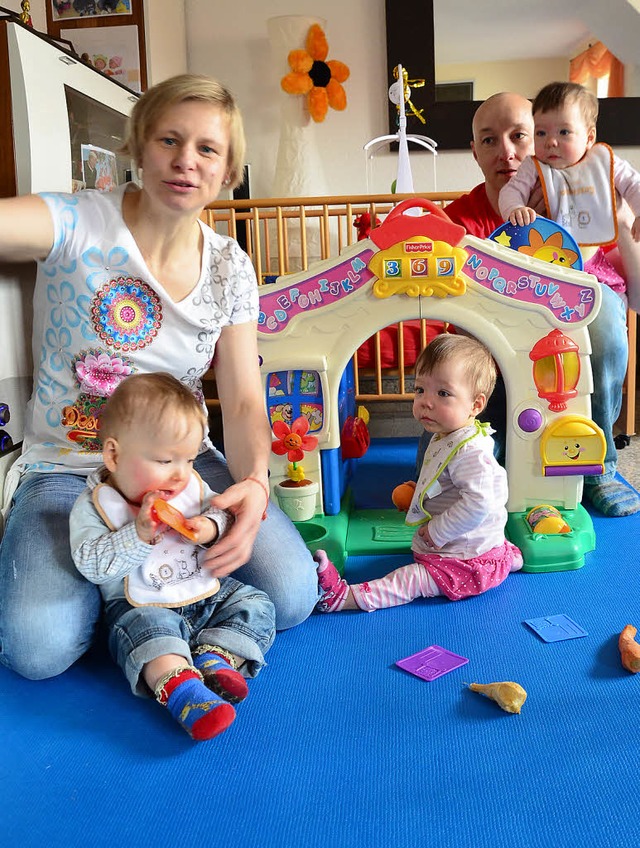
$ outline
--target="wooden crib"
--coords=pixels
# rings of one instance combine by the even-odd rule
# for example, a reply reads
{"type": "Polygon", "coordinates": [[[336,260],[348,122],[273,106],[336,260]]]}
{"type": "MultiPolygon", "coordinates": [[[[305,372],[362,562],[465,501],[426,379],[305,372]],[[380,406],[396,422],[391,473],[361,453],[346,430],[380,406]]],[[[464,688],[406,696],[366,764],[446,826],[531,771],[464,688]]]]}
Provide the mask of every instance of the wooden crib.
{"type": "MultiPolygon", "coordinates": [[[[422,196],[442,207],[459,196],[460,192],[439,192],[420,195],[335,196],[325,197],[252,199],[237,201],[217,201],[204,209],[203,218],[214,230],[236,238],[252,259],[259,283],[268,283],[278,276],[303,270],[316,261],[337,256],[345,246],[354,243],[368,222],[381,221],[400,200],[414,196],[422,196]]],[[[424,318],[416,321],[406,321],[380,330],[354,353],[355,389],[357,401],[368,404],[383,401],[407,401],[412,399],[412,372],[417,354],[432,336],[445,328],[424,318]]],[[[628,311],[629,365],[624,387],[623,408],[616,428],[619,432],[630,435],[635,433],[636,356],[636,314],[628,311]]],[[[215,383],[211,373],[205,383],[208,406],[216,407],[215,383]]]]}

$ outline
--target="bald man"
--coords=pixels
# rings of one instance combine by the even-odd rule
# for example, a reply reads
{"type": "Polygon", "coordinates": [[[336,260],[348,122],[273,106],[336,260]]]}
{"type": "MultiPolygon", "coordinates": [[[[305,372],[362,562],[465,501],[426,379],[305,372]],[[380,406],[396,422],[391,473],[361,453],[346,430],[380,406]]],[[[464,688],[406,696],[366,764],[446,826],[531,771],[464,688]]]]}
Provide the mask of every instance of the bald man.
{"type": "MultiPolygon", "coordinates": [[[[502,92],[489,98],[479,106],[473,118],[471,150],[486,180],[445,208],[452,221],[463,225],[470,235],[485,238],[504,222],[497,207],[499,191],[517,171],[524,158],[534,152],[534,127],[530,101],[516,93],[502,92]]],[[[603,475],[585,477],[584,496],[598,512],[610,517],[621,517],[640,511],[640,498],[635,491],[616,479],[617,453],[613,433],[613,427],[619,415],[622,402],[622,388],[626,372],[628,357],[626,318],[626,302],[607,286],[602,284],[602,305],[599,314],[589,327],[592,348],[591,365],[593,373],[592,418],[604,431],[606,442],[605,471],[603,475]]],[[[619,218],[620,244],[624,261],[634,280],[640,279],[640,249],[634,246],[629,231],[632,218],[626,204],[621,204],[619,218]]],[[[496,429],[496,444],[504,446],[506,419],[506,403],[503,384],[500,380],[487,411],[487,418],[496,429]]],[[[530,199],[530,205],[545,215],[541,192],[530,199]]],[[[426,444],[421,440],[418,458],[420,467],[426,444]]]]}
{"type": "MultiPolygon", "coordinates": [[[[454,221],[463,225],[469,234],[484,238],[503,223],[498,206],[498,196],[501,189],[517,171],[523,160],[534,152],[534,126],[530,101],[515,93],[504,92],[491,96],[479,106],[473,118],[471,150],[486,180],[477,186],[468,194],[452,202],[446,209],[447,213],[454,221]]],[[[539,210],[544,215],[543,204],[539,210]]]]}

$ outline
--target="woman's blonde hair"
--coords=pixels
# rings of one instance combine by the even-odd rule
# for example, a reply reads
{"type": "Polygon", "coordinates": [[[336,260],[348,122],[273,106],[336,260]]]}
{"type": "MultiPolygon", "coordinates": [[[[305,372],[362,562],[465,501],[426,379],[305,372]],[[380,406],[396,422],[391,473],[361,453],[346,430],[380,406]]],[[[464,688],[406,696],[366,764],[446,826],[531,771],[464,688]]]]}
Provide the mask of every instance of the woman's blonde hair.
{"type": "Polygon", "coordinates": [[[181,437],[194,423],[202,426],[204,435],[208,426],[207,417],[199,401],[187,386],[166,371],[146,374],[137,374],[129,376],[118,385],[100,412],[99,423],[99,436],[103,444],[108,437],[117,439],[122,432],[134,427],[144,428],[150,439],[161,429],[167,426],[174,426],[176,437],[181,437]]]}
{"type": "Polygon", "coordinates": [[[242,183],[246,149],[246,142],[242,117],[238,106],[232,94],[224,86],[214,79],[205,75],[181,74],[167,79],[148,89],[137,101],[128,119],[122,151],[129,155],[140,165],[144,147],[160,118],[169,107],[188,101],[198,101],[217,106],[227,117],[229,125],[228,177],[224,184],[232,189],[242,183]]]}

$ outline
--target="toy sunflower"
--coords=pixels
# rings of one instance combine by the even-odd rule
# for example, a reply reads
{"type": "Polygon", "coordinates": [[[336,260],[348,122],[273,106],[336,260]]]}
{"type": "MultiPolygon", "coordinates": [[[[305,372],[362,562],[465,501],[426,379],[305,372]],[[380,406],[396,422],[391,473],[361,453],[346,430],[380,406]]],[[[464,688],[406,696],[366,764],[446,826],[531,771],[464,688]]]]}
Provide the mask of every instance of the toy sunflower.
{"type": "Polygon", "coordinates": [[[294,95],[307,95],[307,108],[314,121],[322,123],[330,106],[339,112],[346,108],[346,94],[342,85],[348,78],[350,73],[348,66],[342,62],[335,60],[325,61],[329,51],[328,43],[323,29],[314,23],[309,30],[306,41],[306,49],[291,50],[287,58],[292,71],[281,79],[281,87],[286,93],[294,95]]]}

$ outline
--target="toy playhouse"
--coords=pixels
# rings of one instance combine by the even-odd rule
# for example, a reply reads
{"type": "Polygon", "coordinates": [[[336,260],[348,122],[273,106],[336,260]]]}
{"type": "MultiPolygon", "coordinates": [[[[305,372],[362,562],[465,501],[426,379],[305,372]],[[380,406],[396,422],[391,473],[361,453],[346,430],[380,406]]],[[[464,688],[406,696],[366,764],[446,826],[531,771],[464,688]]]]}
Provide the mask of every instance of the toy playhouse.
{"type": "Polygon", "coordinates": [[[507,536],[523,550],[526,571],[545,571],[578,568],[596,544],[591,519],[580,503],[583,475],[602,473],[605,450],[604,435],[590,418],[591,371],[588,326],[601,306],[597,280],[581,271],[581,257],[571,236],[552,222],[540,218],[528,228],[503,227],[485,241],[470,236],[428,200],[408,200],[398,205],[369,237],[344,249],[338,258],[319,262],[299,274],[287,275],[260,290],[259,345],[267,408],[274,433],[274,449],[270,464],[272,494],[293,518],[311,550],[323,547],[340,566],[348,555],[409,552],[412,531],[389,500],[389,510],[354,510],[349,485],[356,464],[369,445],[365,413],[356,409],[352,378],[353,351],[379,329],[395,322],[423,318],[446,322],[477,337],[491,350],[503,376],[507,393],[506,467],[509,481],[507,536]]]}

